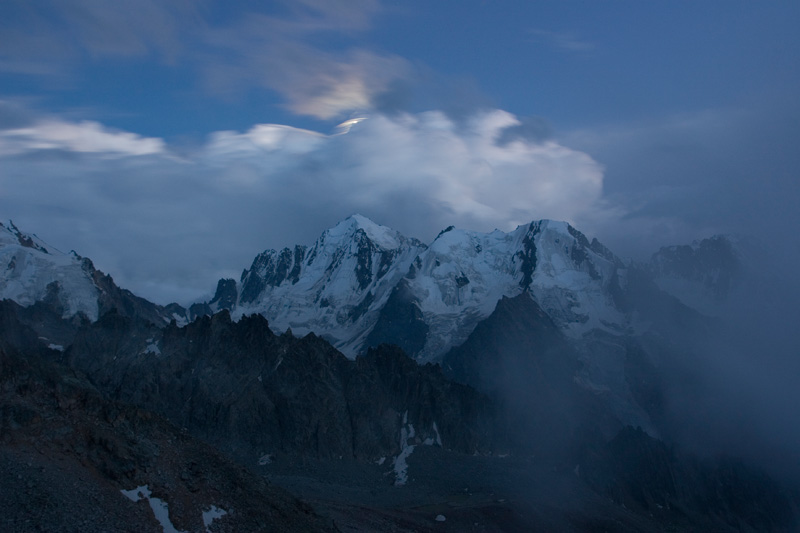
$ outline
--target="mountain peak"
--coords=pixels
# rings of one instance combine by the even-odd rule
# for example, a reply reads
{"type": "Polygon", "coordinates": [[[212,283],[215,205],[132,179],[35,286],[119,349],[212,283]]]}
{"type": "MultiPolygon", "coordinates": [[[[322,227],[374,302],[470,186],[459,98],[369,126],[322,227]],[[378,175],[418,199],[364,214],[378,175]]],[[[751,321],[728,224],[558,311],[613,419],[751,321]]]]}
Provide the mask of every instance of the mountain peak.
{"type": "Polygon", "coordinates": [[[34,249],[46,254],[50,253],[41,240],[34,233],[33,235],[24,233],[16,227],[16,225],[10,219],[7,226],[0,222],[0,230],[5,230],[7,237],[3,241],[4,244],[9,244],[13,243],[28,248],[34,249]]]}
{"type": "Polygon", "coordinates": [[[357,214],[353,214],[340,222],[325,232],[322,236],[327,240],[339,241],[343,239],[349,240],[358,230],[362,230],[371,241],[382,248],[387,249],[395,249],[400,247],[402,242],[406,238],[398,232],[386,226],[379,225],[363,215],[357,214]]]}

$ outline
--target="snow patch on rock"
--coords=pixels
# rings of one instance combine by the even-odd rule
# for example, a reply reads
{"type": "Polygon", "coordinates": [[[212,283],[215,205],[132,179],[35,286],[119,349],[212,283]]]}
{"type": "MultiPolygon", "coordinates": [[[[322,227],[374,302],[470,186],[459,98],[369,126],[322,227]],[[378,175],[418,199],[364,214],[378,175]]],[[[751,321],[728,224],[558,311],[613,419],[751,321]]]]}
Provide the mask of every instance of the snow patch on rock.
{"type": "Polygon", "coordinates": [[[207,533],[212,533],[210,528],[214,520],[218,519],[229,513],[223,509],[219,508],[212,504],[209,509],[202,512],[203,523],[207,533]]]}
{"type": "Polygon", "coordinates": [[[176,529],[169,518],[168,504],[161,499],[153,497],[148,485],[143,485],[130,490],[121,490],[122,494],[135,503],[142,499],[147,499],[156,519],[161,525],[164,533],[186,533],[176,529]]]}
{"type": "Polygon", "coordinates": [[[416,446],[408,442],[416,436],[413,425],[408,422],[408,410],[403,414],[403,425],[400,430],[401,434],[400,443],[401,452],[393,459],[393,468],[395,475],[394,486],[403,486],[407,484],[408,480],[408,466],[407,459],[413,452],[416,446]]]}

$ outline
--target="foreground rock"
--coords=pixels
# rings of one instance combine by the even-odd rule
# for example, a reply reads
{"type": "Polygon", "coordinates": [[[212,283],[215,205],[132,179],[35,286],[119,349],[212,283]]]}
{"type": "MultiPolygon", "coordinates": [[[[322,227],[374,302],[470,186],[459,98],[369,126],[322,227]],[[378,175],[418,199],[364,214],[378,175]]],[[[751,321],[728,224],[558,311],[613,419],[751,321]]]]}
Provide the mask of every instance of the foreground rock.
{"type": "Polygon", "coordinates": [[[0,474],[0,513],[3,531],[80,531],[84,532],[115,531],[148,532],[164,531],[165,518],[179,531],[203,531],[214,515],[214,531],[269,531],[280,532],[335,531],[330,521],[318,517],[308,506],[227,459],[214,449],[149,411],[106,400],[78,373],[41,359],[38,354],[20,354],[8,348],[0,348],[0,474]],[[138,489],[152,496],[150,503],[126,498],[122,491],[138,489]],[[159,500],[167,505],[160,524],[150,506],[159,500]]]}

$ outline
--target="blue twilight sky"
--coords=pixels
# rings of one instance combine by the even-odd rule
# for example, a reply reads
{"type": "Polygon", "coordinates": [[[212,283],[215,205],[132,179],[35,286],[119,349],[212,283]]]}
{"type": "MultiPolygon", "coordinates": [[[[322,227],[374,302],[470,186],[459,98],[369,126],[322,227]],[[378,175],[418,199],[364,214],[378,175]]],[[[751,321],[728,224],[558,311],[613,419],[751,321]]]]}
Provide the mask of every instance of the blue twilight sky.
{"type": "Polygon", "coordinates": [[[186,303],[212,290],[219,276],[237,276],[262,249],[311,242],[325,228],[355,212],[427,241],[448,225],[485,231],[545,218],[565,219],[624,255],[644,257],[661,245],[684,242],[718,232],[755,233],[796,253],[797,204],[800,199],[800,3],[793,1],[612,1],[606,2],[302,0],[286,2],[161,0],[4,0],[0,5],[0,215],[62,249],[76,249],[127,288],[162,303],[174,300],[186,303]]]}

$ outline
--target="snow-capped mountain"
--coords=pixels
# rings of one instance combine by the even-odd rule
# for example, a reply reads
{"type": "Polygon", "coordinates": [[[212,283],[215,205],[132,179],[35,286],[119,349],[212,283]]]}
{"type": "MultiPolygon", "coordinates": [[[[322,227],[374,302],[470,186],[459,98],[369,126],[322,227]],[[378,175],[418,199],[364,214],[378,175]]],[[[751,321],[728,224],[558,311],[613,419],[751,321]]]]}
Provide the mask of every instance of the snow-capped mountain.
{"type": "MultiPolygon", "coordinates": [[[[188,319],[228,309],[234,319],[256,313],[265,316],[276,333],[290,328],[297,334],[314,333],[325,338],[350,358],[384,342],[396,344],[420,361],[439,361],[449,350],[464,343],[477,324],[491,315],[502,297],[512,298],[526,292],[568,338],[581,339],[587,332],[599,330],[618,335],[640,328],[627,296],[629,267],[595,239],[590,242],[583,234],[565,222],[539,220],[507,232],[497,230],[487,233],[448,228],[440,233],[429,246],[356,214],[324,232],[312,245],[262,252],[238,280],[220,279],[213,300],[190,307],[188,319]]],[[[26,306],[42,300],[66,318],[80,314],[93,321],[112,308],[128,316],[135,315],[162,326],[174,319],[183,324],[188,313],[176,304],[161,308],[116,286],[110,277],[95,269],[90,260],[72,253],[64,254],[11,225],[0,225],[0,259],[6,270],[0,281],[0,296],[26,306]]],[[[685,304],[705,312],[704,301],[718,301],[727,293],[738,268],[737,252],[728,239],[717,237],[690,246],[662,248],[644,270],[660,289],[681,299],[685,304]]]]}
{"type": "Polygon", "coordinates": [[[355,214],[325,232],[311,247],[298,246],[280,251],[268,250],[258,255],[250,268],[244,271],[239,282],[221,279],[214,299],[198,311],[214,312],[225,307],[232,310],[234,318],[253,313],[263,314],[277,332],[290,328],[296,333],[313,332],[326,338],[350,357],[380,342],[395,342],[420,360],[435,360],[465,340],[477,323],[489,316],[502,297],[512,297],[528,290],[566,333],[576,337],[593,328],[620,330],[626,328],[625,317],[617,308],[612,297],[625,273],[622,262],[596,241],[591,242],[567,223],[544,220],[525,225],[507,233],[497,230],[487,234],[449,228],[440,233],[430,246],[355,214]]]}
{"type": "Polygon", "coordinates": [[[0,279],[0,298],[13,300],[24,306],[29,306],[38,301],[46,300],[62,309],[63,317],[67,318],[82,313],[92,320],[97,320],[99,312],[98,299],[99,291],[92,279],[93,269],[88,261],[73,252],[66,254],[51,247],[35,236],[23,233],[11,222],[6,225],[0,223],[0,263],[5,273],[0,279]]]}
{"type": "Polygon", "coordinates": [[[0,223],[0,266],[4,274],[0,277],[0,299],[12,300],[25,307],[42,302],[65,318],[83,316],[94,322],[105,312],[113,308],[124,315],[136,315],[157,324],[165,325],[172,319],[185,320],[185,310],[176,304],[165,307],[159,306],[118,287],[111,277],[96,269],[90,260],[74,252],[64,253],[45,243],[35,235],[23,233],[10,221],[7,225],[0,223]]]}
{"type": "Polygon", "coordinates": [[[406,273],[412,261],[426,247],[421,243],[359,215],[354,215],[325,231],[311,247],[297,245],[294,249],[268,250],[256,256],[250,268],[244,271],[238,284],[229,279],[220,281],[215,298],[208,304],[211,312],[224,308],[232,309],[234,318],[258,312],[268,318],[273,329],[281,331],[290,328],[299,335],[312,332],[324,337],[345,353],[352,354],[363,344],[364,337],[377,320],[377,313],[385,304],[393,288],[406,273]]]}

